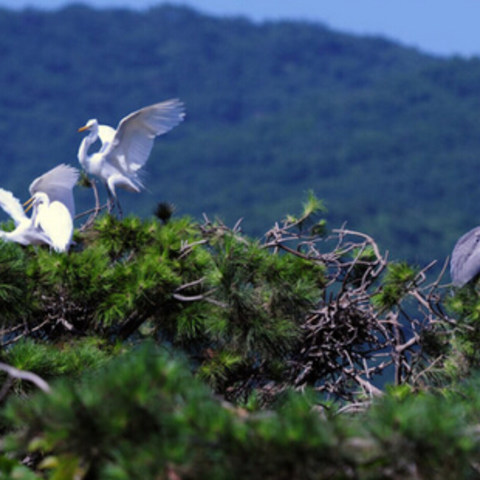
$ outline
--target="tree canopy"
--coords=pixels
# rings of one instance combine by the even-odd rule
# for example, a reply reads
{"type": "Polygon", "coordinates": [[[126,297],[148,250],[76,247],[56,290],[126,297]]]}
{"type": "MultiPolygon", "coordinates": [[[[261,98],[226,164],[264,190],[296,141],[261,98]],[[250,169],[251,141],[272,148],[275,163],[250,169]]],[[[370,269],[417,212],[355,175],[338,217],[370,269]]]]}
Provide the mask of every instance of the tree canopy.
{"type": "Polygon", "coordinates": [[[240,221],[232,228],[205,216],[201,223],[186,217],[144,220],[131,216],[123,220],[101,214],[90,227],[75,232],[76,245],[68,254],[0,242],[0,308],[2,323],[0,414],[2,429],[0,471],[7,478],[163,478],[326,478],[439,478],[475,478],[479,444],[476,432],[478,416],[478,294],[470,285],[453,295],[442,274],[433,281],[427,275],[431,265],[416,269],[403,262],[390,262],[370,235],[342,228],[330,229],[324,221],[322,203],[310,193],[300,213],[275,223],[260,242],[242,234],[240,221]]]}

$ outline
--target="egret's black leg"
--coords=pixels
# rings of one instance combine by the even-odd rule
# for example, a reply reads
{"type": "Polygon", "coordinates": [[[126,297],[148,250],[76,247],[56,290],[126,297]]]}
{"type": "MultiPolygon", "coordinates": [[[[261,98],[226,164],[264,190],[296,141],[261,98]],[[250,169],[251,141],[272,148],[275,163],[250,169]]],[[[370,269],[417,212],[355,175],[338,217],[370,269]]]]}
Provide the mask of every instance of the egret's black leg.
{"type": "Polygon", "coordinates": [[[118,218],[121,220],[123,217],[123,211],[119,201],[118,197],[116,197],[116,202],[118,214],[118,218]]]}

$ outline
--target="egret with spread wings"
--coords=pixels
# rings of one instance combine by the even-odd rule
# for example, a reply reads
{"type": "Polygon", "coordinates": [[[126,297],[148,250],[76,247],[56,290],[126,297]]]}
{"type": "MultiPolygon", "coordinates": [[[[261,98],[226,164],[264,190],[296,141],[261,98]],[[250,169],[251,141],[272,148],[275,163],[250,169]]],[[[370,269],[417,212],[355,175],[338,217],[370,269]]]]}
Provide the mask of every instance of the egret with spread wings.
{"type": "Polygon", "coordinates": [[[30,205],[25,212],[17,198],[10,192],[0,189],[0,207],[13,218],[16,228],[11,232],[0,232],[0,237],[7,241],[13,241],[25,245],[47,244],[57,251],[67,251],[71,243],[73,232],[74,205],[73,188],[77,181],[79,176],[78,170],[70,166],[61,164],[34,180],[29,187],[31,198],[25,203],[30,205]],[[32,209],[32,217],[27,217],[25,213],[32,209]]]}
{"type": "Polygon", "coordinates": [[[15,242],[24,245],[40,245],[45,244],[50,245],[50,239],[39,227],[34,225],[33,218],[26,215],[19,200],[9,191],[0,188],[0,207],[13,219],[15,227],[14,231],[6,231],[0,230],[0,238],[6,241],[15,242]]]}
{"type": "Polygon", "coordinates": [[[110,213],[115,202],[119,215],[123,215],[117,195],[116,187],[139,193],[144,186],[139,176],[141,168],[146,164],[152,149],[155,137],[164,134],[179,124],[184,118],[184,105],[177,98],[145,107],[130,114],[121,120],[116,130],[106,125],[100,125],[96,119],[90,119],[79,131],[89,131],[88,135],[82,140],[78,152],[78,160],[86,172],[99,177],[105,184],[108,195],[108,209],[110,213]],[[89,147],[99,139],[102,143],[100,150],[90,155],[88,153],[89,147]]]}

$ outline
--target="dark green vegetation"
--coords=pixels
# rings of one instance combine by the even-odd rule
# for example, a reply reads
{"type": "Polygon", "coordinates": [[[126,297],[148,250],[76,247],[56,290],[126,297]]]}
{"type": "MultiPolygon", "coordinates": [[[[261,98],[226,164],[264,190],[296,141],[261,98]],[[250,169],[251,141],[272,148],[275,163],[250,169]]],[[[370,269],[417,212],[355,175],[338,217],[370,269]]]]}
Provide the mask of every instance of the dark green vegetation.
{"type": "MultiPolygon", "coordinates": [[[[61,161],[75,164],[80,135],[75,132],[91,116],[111,125],[136,108],[174,96],[186,101],[187,121],[158,141],[147,167],[147,193],[140,196],[122,194],[126,209],[148,217],[158,200],[174,202],[180,213],[200,218],[202,212],[222,217],[229,226],[244,216],[244,230],[257,237],[278,218],[295,208],[297,200],[312,188],[327,203],[331,225],[341,225],[346,219],[350,227],[372,234],[395,257],[422,263],[445,258],[460,234],[479,223],[476,168],[480,152],[479,116],[480,98],[480,61],[434,58],[380,39],[343,35],[316,24],[286,22],[255,24],[243,19],[214,19],[183,8],[161,7],[142,12],[119,10],[96,11],[78,5],[45,14],[31,9],[16,13],[0,9],[0,127],[2,186],[24,196],[29,181],[61,161]]],[[[82,193],[79,207],[89,206],[90,193],[82,193]]]]}
{"type": "Polygon", "coordinates": [[[479,297],[472,287],[453,295],[438,281],[429,282],[423,271],[402,263],[388,263],[371,236],[345,229],[328,231],[321,217],[323,205],[310,194],[299,217],[289,216],[267,232],[261,243],[206,217],[201,224],[186,217],[143,221],[131,216],[122,221],[106,216],[98,217],[92,227],[75,233],[76,246],[68,255],[37,248],[0,243],[0,301],[2,344],[0,360],[0,476],[14,479],[284,479],[478,479],[480,397],[476,372],[480,342],[478,325],[479,297]]]}

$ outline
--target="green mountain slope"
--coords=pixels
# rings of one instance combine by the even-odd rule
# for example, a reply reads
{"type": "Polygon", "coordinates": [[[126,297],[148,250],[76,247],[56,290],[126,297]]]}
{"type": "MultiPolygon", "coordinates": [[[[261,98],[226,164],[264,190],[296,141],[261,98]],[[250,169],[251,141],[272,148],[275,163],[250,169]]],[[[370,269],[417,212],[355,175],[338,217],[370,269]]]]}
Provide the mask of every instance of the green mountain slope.
{"type": "MultiPolygon", "coordinates": [[[[141,195],[120,194],[125,210],[149,216],[157,201],[170,200],[182,214],[219,216],[231,225],[241,216],[245,232],[258,236],[287,211],[293,211],[309,189],[326,201],[332,228],[347,220],[349,227],[370,233],[395,256],[425,263],[435,258],[443,260],[460,234],[478,223],[476,164],[480,155],[478,124],[480,60],[434,58],[378,38],[363,38],[336,33],[320,25],[297,22],[253,23],[241,18],[221,19],[204,16],[186,8],[160,7],[142,13],[125,10],[94,10],[79,5],[52,12],[0,10],[0,128],[2,185],[25,199],[30,180],[60,162],[76,164],[76,152],[82,135],[75,132],[88,118],[97,117],[101,123],[116,125],[120,118],[139,107],[175,96],[186,102],[187,120],[157,142],[147,167],[146,183],[148,191],[141,195]]],[[[76,190],[80,210],[90,207],[93,197],[87,189],[76,190]]]]}

